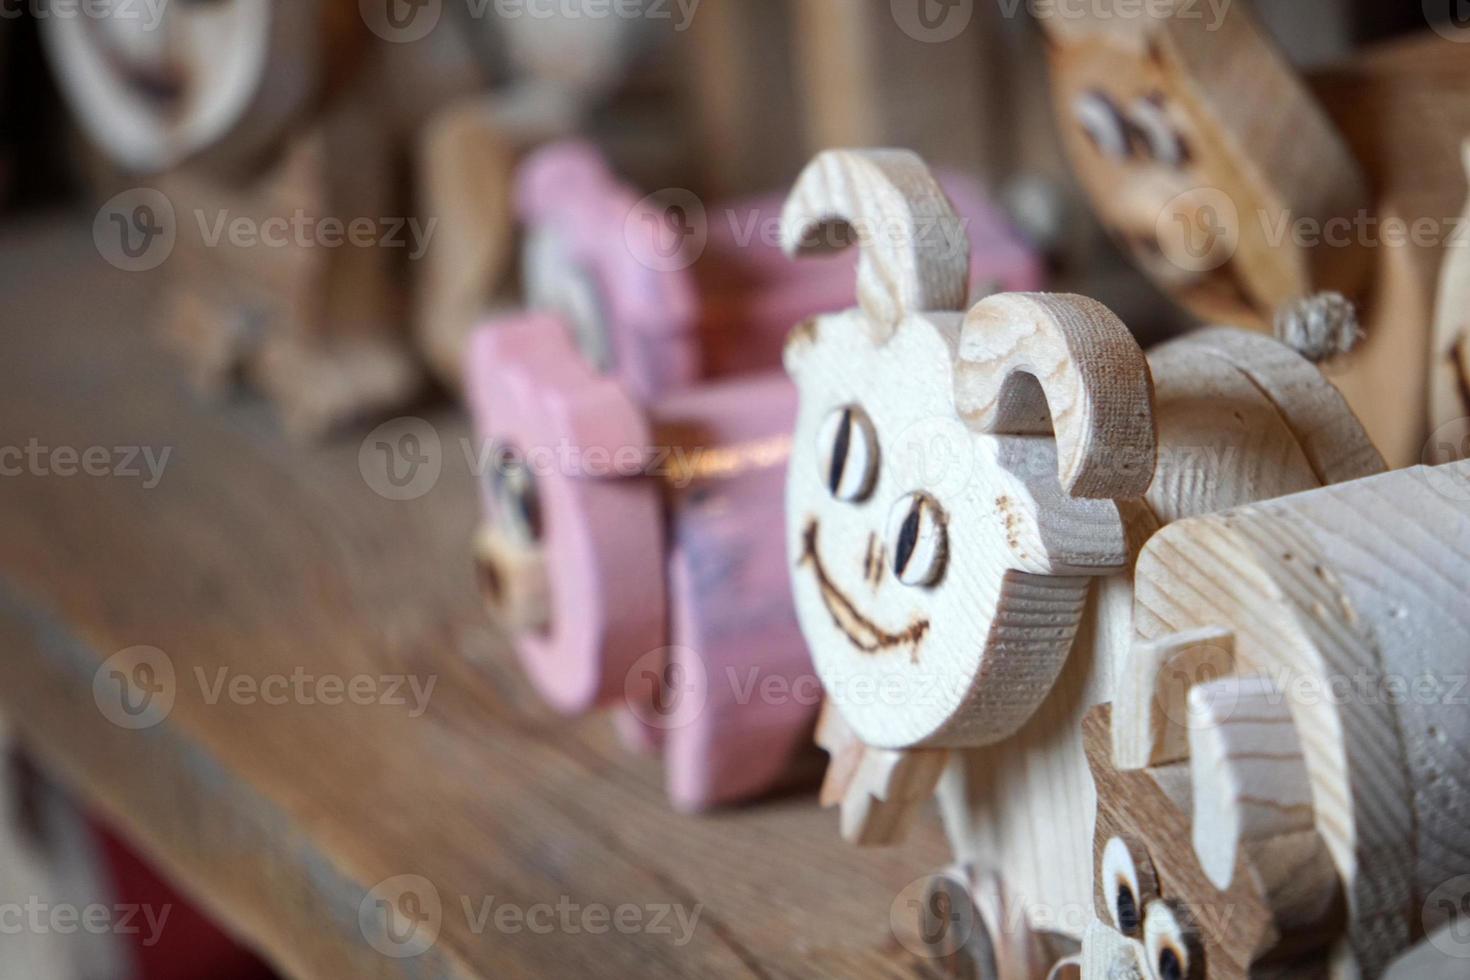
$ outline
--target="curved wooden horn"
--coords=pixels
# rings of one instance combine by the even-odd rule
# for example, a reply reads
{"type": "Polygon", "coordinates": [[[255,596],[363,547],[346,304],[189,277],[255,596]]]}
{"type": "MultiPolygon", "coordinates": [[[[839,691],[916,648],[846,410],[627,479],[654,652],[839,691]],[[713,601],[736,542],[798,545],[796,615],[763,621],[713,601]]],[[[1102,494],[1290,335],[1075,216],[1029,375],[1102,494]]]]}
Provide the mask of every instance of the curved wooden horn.
{"type": "Polygon", "coordinates": [[[785,205],[782,218],[782,246],[790,257],[838,250],[846,243],[844,228],[853,230],[861,249],[857,291],[862,310],[888,334],[911,312],[962,311],[968,295],[969,241],[963,224],[921,158],[906,150],[834,150],[821,153],[803,171],[785,205]]]}
{"type": "Polygon", "coordinates": [[[1073,294],[1014,294],[995,295],[977,304],[966,317],[960,344],[960,361],[956,371],[956,401],[962,416],[982,431],[1001,434],[1048,434],[1055,435],[1061,484],[1072,496],[1102,499],[1141,498],[1153,479],[1157,450],[1152,376],[1142,350],[1122,322],[1104,304],[1073,294]]]}

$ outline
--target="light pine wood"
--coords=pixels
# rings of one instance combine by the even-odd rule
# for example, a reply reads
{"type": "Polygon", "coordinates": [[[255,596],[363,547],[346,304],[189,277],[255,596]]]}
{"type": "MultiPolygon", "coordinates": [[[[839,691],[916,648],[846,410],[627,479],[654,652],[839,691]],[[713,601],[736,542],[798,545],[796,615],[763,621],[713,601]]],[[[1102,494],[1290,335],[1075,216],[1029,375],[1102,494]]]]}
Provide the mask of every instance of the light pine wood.
{"type": "Polygon", "coordinates": [[[1042,21],[1051,36],[1057,112],[1070,157],[1100,216],[1148,274],[1200,319],[1271,330],[1279,315],[1309,295],[1338,291],[1356,302],[1363,336],[1351,352],[1333,360],[1328,372],[1358,414],[1376,445],[1395,467],[1420,462],[1429,429],[1470,414],[1464,394],[1439,384],[1431,401],[1430,377],[1448,372],[1444,346],[1432,344],[1435,282],[1465,194],[1458,147],[1470,124],[1470,100],[1444,94],[1466,91],[1467,69],[1459,44],[1431,32],[1354,56],[1351,61],[1302,76],[1287,64],[1262,33],[1247,5],[1231,4],[1215,18],[1179,5],[1161,17],[1059,18],[1042,21]],[[1384,390],[1424,392],[1426,397],[1382,399],[1384,390]]]}
{"type": "Polygon", "coordinates": [[[1186,757],[1191,763],[1194,849],[1203,870],[1217,888],[1228,889],[1243,851],[1257,867],[1283,837],[1315,838],[1308,771],[1284,692],[1267,677],[1227,677],[1214,681],[1202,681],[1189,690],[1189,747],[1186,757]]]}
{"type": "MultiPolygon", "coordinates": [[[[1470,525],[1464,519],[1470,463],[1395,472],[1176,525],[1152,540],[1139,564],[1137,630],[1144,641],[1209,625],[1234,631],[1238,672],[1266,676],[1285,691],[1310,780],[1314,823],[1344,884],[1350,914],[1345,936],[1364,976],[1378,976],[1392,957],[1408,947],[1427,895],[1470,868],[1470,837],[1465,816],[1470,800],[1463,775],[1470,736],[1463,709],[1454,705],[1470,634],[1462,593],[1470,574],[1470,525]]],[[[1429,927],[1442,909],[1427,910],[1429,927]]]]}
{"type": "Polygon", "coordinates": [[[1119,672],[1113,720],[1113,755],[1119,769],[1134,770],[1182,760],[1189,757],[1190,716],[1189,695],[1193,685],[1234,673],[1233,637],[1227,630],[1212,628],[1174,634],[1156,643],[1142,644],[1132,652],[1128,669],[1119,672]]]}
{"type": "Polygon", "coordinates": [[[1123,323],[1103,305],[1083,297],[1009,294],[986,298],[966,315],[956,382],[959,413],[982,432],[1054,435],[1063,489],[1078,497],[1134,499],[1145,494],[1156,465],[1157,434],[1154,420],[1152,382],[1143,354],[1123,323]]]}
{"type": "Polygon", "coordinates": [[[814,798],[784,797],[695,821],[669,811],[657,762],[622,752],[606,718],[563,719],[542,705],[485,615],[468,570],[479,499],[462,447],[470,432],[453,411],[426,415],[441,439],[443,472],[429,494],[407,502],[376,495],[360,471],[359,440],[307,450],[281,440],[259,406],[202,407],[139,328],[153,306],[154,281],[105,266],[88,232],[67,215],[0,230],[0,280],[14,316],[0,342],[9,381],[0,394],[7,431],[49,446],[172,447],[164,477],[149,490],[140,478],[25,475],[0,479],[7,532],[0,541],[0,702],[20,741],[202,907],[291,978],[443,978],[613,975],[897,979],[918,973],[922,963],[893,941],[888,907],[919,869],[943,866],[949,855],[937,828],[919,825],[901,848],[879,859],[842,844],[814,798]],[[660,904],[704,907],[689,943],[676,947],[670,934],[471,931],[460,904],[496,896],[497,903],[660,904]],[[438,676],[426,713],[413,719],[404,706],[208,703],[194,675],[288,676],[298,668],[316,676],[438,676]],[[358,926],[359,907],[375,884],[400,873],[426,876],[443,897],[447,916],[435,947],[417,959],[389,959],[368,946],[358,926]],[[94,701],[92,679],[108,656],[143,642],[171,657],[180,689],[172,713],[156,728],[130,733],[106,721],[94,701]]]}
{"type": "Polygon", "coordinates": [[[857,292],[860,304],[878,332],[892,332],[908,314],[961,310],[968,295],[969,241],[960,220],[923,162],[911,152],[896,150],[860,152],[830,151],[821,154],[805,169],[789,195],[782,216],[782,245],[789,255],[819,254],[839,248],[845,228],[858,236],[865,244],[859,262],[857,292]]]}
{"type": "MultiPolygon", "coordinates": [[[[785,358],[801,396],[786,507],[796,609],[831,704],[865,745],[896,751],[951,749],[951,761],[938,787],[940,809],[958,861],[1000,878],[1034,929],[1081,939],[1091,910],[1093,814],[1097,808],[1082,744],[1082,720],[1090,708],[1113,699],[1119,669],[1132,640],[1132,564],[1149,535],[1172,520],[1321,485],[1321,476],[1382,469],[1341,398],[1302,380],[1315,369],[1268,338],[1177,340],[1147,360],[1091,300],[1068,296],[1003,297],[981,303],[968,321],[954,314],[909,312],[927,304],[895,299],[951,273],[942,257],[868,246],[881,298],[862,292],[863,308],[820,317],[792,332],[785,358]],[[1068,412],[1074,405],[1104,405],[1127,422],[1119,471],[1105,473],[1126,496],[1097,500],[1066,493],[1056,429],[1089,429],[1068,412]],[[988,434],[961,410],[975,375],[1030,384],[1033,374],[1012,375],[1026,347],[1010,339],[1091,336],[1094,346],[1060,344],[1030,355],[1029,369],[1046,375],[1040,394],[1056,396],[1044,415],[1036,389],[1023,391],[1030,400],[1028,434],[988,434]],[[830,419],[860,413],[864,453],[833,454],[830,419]],[[1060,351],[1106,351],[1100,362],[1113,368],[1090,375],[1060,351]],[[876,460],[871,481],[850,479],[832,461],[876,460]],[[938,557],[935,577],[906,577],[914,561],[938,557]],[[1353,452],[1331,450],[1321,432],[1342,430],[1353,452]],[[1147,480],[1131,468],[1138,459],[1151,460],[1147,480]]],[[[879,206],[855,199],[856,180],[835,176],[815,183],[810,173],[866,173],[856,165],[810,171],[788,211],[787,239],[819,222],[881,212],[911,215],[929,200],[926,183],[910,181],[918,202],[879,206]]]]}
{"type": "Polygon", "coordinates": [[[840,833],[846,842],[864,846],[887,846],[903,840],[921,809],[932,797],[949,755],[943,750],[896,751],[872,748],[858,740],[837,709],[825,704],[817,725],[815,741],[831,758],[822,786],[821,805],[840,808],[840,833]]]}

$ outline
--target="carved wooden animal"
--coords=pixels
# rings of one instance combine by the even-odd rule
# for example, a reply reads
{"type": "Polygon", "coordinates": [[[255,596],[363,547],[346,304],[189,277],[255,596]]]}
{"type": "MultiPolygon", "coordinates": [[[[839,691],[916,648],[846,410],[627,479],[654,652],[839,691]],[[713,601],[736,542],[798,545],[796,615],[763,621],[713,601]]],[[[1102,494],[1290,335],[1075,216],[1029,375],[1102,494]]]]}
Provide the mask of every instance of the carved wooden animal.
{"type": "Polygon", "coordinates": [[[112,4],[103,15],[46,18],[48,52],[84,129],[118,168],[151,179],[169,200],[177,241],[165,262],[163,337],[182,356],[197,386],[215,393],[242,379],[268,394],[291,432],[314,437],[342,423],[400,405],[417,393],[422,377],[407,329],[406,282],[414,256],[432,244],[434,228],[410,211],[400,156],[428,109],[477,84],[477,74],[448,32],[435,32],[419,43],[401,46],[372,35],[352,0],[225,0],[207,4],[112,4]]]}
{"type": "Polygon", "coordinates": [[[1328,371],[1392,465],[1419,462],[1430,427],[1470,414],[1463,381],[1429,398],[1429,378],[1450,368],[1451,352],[1431,343],[1435,280],[1464,195],[1458,144],[1470,127],[1469,68],[1461,45],[1434,33],[1370,51],[1341,66],[1300,77],[1270,43],[1245,4],[1181,4],[1047,13],[1042,20],[1050,38],[1056,115],[1076,171],[1104,222],[1155,282],[1204,320],[1288,331],[1325,357],[1354,348],[1328,371]],[[1361,340],[1346,307],[1335,294],[1357,303],[1361,340]]]}
{"type": "MultiPolygon", "coordinates": [[[[488,323],[474,337],[466,385],[486,457],[486,522],[477,539],[483,585],[496,616],[514,630],[531,679],[552,704],[572,713],[624,700],[624,731],[663,749],[670,758],[670,794],[679,806],[696,809],[753,795],[776,784],[810,731],[818,691],[791,611],[780,512],[795,390],[774,368],[789,325],[841,304],[851,292],[852,261],[837,256],[808,274],[786,262],[775,234],[762,227],[779,209],[766,199],[711,208],[699,243],[686,242],[657,210],[612,180],[597,153],[581,143],[542,149],[527,162],[520,195],[528,219],[527,291],[538,312],[488,323]],[[751,693],[750,680],[808,688],[769,705],[751,693]],[[596,457],[615,471],[598,475],[579,467],[596,457]],[[682,701],[690,678],[702,678],[682,701]]],[[[984,244],[960,274],[968,282],[1033,283],[1039,265],[965,184],[953,185],[984,244]]]]}
{"type": "Polygon", "coordinates": [[[1160,956],[1172,956],[1187,977],[1378,976],[1421,935],[1458,921],[1470,900],[1470,721],[1465,710],[1470,618],[1463,596],[1470,583],[1470,462],[1382,475],[1176,523],[1150,540],[1138,562],[1134,645],[1123,662],[1117,703],[1089,720],[1089,749],[1098,786],[1098,912],[1120,957],[1142,953],[1156,976],[1168,975],[1160,956]],[[1197,655],[1203,645],[1214,649],[1207,667],[1197,655]]]}
{"type": "Polygon", "coordinates": [[[488,518],[479,543],[480,578],[488,603],[514,634],[515,645],[532,683],[555,708],[571,714],[616,705],[633,716],[628,723],[666,756],[669,796],[680,809],[697,810],[757,795],[780,784],[807,741],[819,697],[786,590],[779,513],[794,393],[785,378],[773,373],[684,389],[642,408],[615,378],[601,374],[579,352],[564,320],[534,313],[517,323],[495,325],[475,336],[474,369],[494,381],[476,388],[476,412],[491,455],[486,461],[488,518]],[[767,698],[751,683],[779,685],[785,694],[767,698]]]}
{"type": "MultiPolygon", "coordinates": [[[[792,333],[785,361],[801,395],[787,493],[787,545],[798,618],[828,696],[852,734],[837,731],[828,794],[901,827],[881,789],[901,785],[900,803],[922,797],[913,782],[933,769],[927,761],[886,757],[871,770],[852,760],[866,752],[951,754],[937,788],[941,811],[959,863],[998,878],[1036,931],[1081,936],[1091,918],[1090,834],[1094,800],[1082,744],[1082,719],[1091,707],[1112,700],[1119,662],[1131,640],[1134,560],[1150,534],[1171,521],[1382,471],[1383,462],[1342,400],[1314,366],[1275,341],[1239,330],[1215,329],[1162,346],[1145,358],[1122,323],[1097,302],[1069,295],[1001,294],[966,310],[964,233],[920,160],[902,151],[824,153],[804,172],[787,205],[784,235],[795,252],[819,226],[835,223],[885,231],[868,237],[859,264],[859,308],[817,318],[792,333]]],[[[856,837],[871,828],[843,814],[856,837]]]]}

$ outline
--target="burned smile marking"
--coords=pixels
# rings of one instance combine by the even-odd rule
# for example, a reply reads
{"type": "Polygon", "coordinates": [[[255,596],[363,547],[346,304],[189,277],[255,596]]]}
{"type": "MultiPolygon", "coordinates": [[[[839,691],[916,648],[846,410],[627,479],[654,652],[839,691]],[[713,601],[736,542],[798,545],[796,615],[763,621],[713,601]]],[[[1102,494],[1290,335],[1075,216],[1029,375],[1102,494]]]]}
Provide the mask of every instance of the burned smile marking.
{"type": "Polygon", "coordinates": [[[809,518],[803,533],[803,549],[797,566],[811,565],[823,602],[837,627],[859,651],[870,654],[877,654],[905,646],[910,647],[910,660],[916,664],[918,659],[918,646],[929,629],[929,621],[925,619],[916,621],[899,634],[884,630],[863,614],[831,579],[821,561],[817,547],[818,521],[814,518],[809,518]]]}

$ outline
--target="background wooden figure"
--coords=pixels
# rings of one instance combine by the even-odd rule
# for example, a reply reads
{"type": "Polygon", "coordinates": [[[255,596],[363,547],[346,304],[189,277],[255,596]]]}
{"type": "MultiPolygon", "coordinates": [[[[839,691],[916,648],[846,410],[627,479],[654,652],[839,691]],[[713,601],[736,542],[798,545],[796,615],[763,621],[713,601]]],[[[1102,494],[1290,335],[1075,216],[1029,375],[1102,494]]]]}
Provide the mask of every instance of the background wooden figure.
{"type": "MultiPolygon", "coordinates": [[[[965,313],[963,234],[920,160],[903,151],[823,154],[807,169],[788,202],[784,236],[795,247],[826,222],[887,229],[861,253],[857,309],[818,318],[792,335],[785,360],[801,394],[787,495],[787,540],[798,617],[831,702],[868,752],[952,752],[938,787],[941,811],[959,862],[997,877],[1037,930],[1081,935],[1086,921],[1058,921],[1064,910],[1090,908],[1092,783],[1083,751],[1082,720],[1089,708],[1113,698],[1116,666],[1130,644],[1134,559],[1152,532],[1173,520],[1382,471],[1383,462],[1341,398],[1315,367],[1276,341],[1238,330],[1209,330],[1143,354],[1122,324],[1102,305],[1075,295],[993,295],[965,313]]],[[[894,820],[872,780],[852,779],[851,747],[839,751],[830,776],[847,806],[894,820]]]]}
{"type": "Polygon", "coordinates": [[[470,333],[488,316],[508,312],[521,302],[518,261],[526,192],[517,189],[519,169],[538,148],[581,134],[639,176],[667,179],[680,170],[682,142],[668,121],[675,98],[665,74],[652,69],[672,45],[673,27],[666,19],[649,16],[648,4],[622,8],[618,16],[548,16],[552,11],[507,11],[503,16],[476,18],[457,7],[469,42],[494,85],[449,104],[432,117],[416,139],[416,182],[423,211],[438,222],[441,238],[415,282],[415,330],[420,349],[439,378],[455,389],[463,382],[466,347],[470,333]]]}
{"type": "Polygon", "coordinates": [[[1463,598],[1470,575],[1470,462],[1382,475],[1177,523],[1153,538],[1138,561],[1135,645],[1120,666],[1130,679],[1109,714],[1089,718],[1089,747],[1100,792],[1097,839],[1100,919],[1159,968],[1157,935],[1169,934],[1189,977],[1379,976],[1419,936],[1456,920],[1470,894],[1470,788],[1464,765],[1470,740],[1462,699],[1470,625],[1463,598]],[[1207,634],[1218,656],[1206,669],[1188,654],[1207,634]]]}
{"type": "Polygon", "coordinates": [[[166,201],[146,212],[174,227],[173,252],[163,258],[168,310],[164,336],[183,356],[195,381],[207,391],[220,391],[241,376],[270,395],[290,432],[314,437],[348,420],[401,404],[417,392],[422,378],[407,335],[406,283],[410,259],[431,245],[434,228],[417,220],[404,193],[403,147],[428,110],[479,84],[478,73],[453,31],[439,29],[415,44],[398,44],[372,32],[351,0],[232,0],[211,4],[168,4],[153,14],[135,5],[116,4],[102,17],[51,17],[42,22],[63,87],[89,136],[124,173],[151,178],[166,201]]]}
{"type": "Polygon", "coordinates": [[[1200,319],[1284,332],[1317,360],[1348,353],[1327,369],[1392,465],[1419,462],[1430,427],[1470,414],[1462,392],[1429,404],[1428,381],[1448,355],[1431,344],[1435,282],[1464,194],[1458,147],[1470,125],[1470,101],[1449,94],[1465,91],[1470,74],[1460,45],[1436,32],[1370,50],[1339,66],[1299,75],[1273,46],[1245,4],[1230,4],[1213,13],[1179,3],[1160,13],[1117,11],[1043,17],[1050,43],[1056,114],[1074,167],[1104,222],[1150,276],[1200,319]],[[1357,323],[1335,293],[1357,304],[1357,323]]]}

